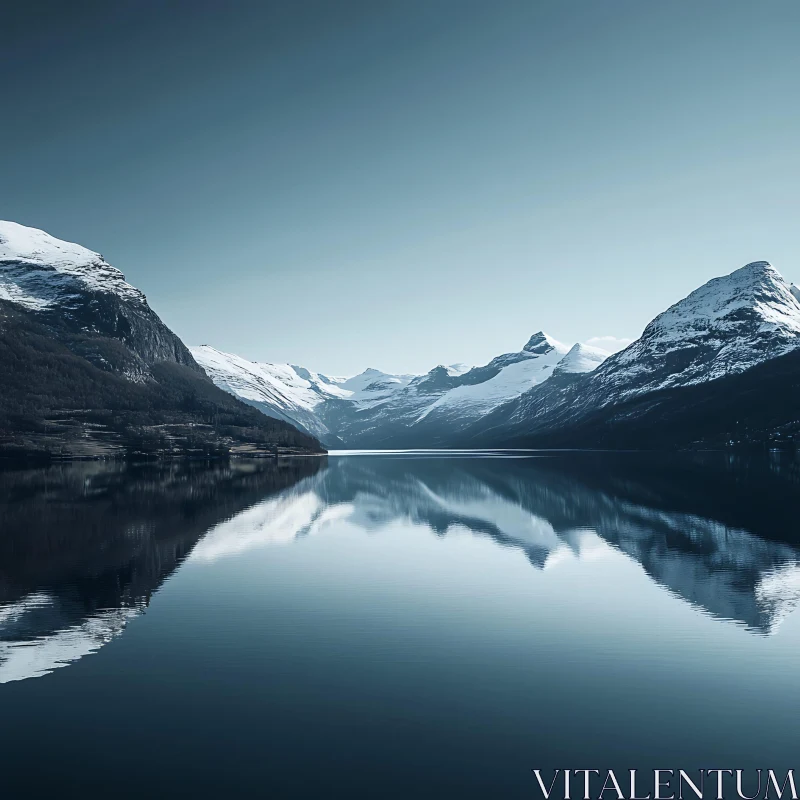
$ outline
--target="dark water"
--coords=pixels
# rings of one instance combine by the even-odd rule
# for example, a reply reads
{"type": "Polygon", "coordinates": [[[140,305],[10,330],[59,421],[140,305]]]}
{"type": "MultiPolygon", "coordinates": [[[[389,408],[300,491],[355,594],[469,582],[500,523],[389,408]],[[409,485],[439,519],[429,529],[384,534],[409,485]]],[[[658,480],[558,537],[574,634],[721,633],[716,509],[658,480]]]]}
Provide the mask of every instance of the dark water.
{"type": "Polygon", "coordinates": [[[0,474],[0,797],[352,797],[539,797],[531,768],[799,768],[800,596],[799,461],[787,456],[739,458],[711,454],[691,457],[579,454],[421,454],[417,453],[217,466],[124,467],[87,464],[0,474]]]}

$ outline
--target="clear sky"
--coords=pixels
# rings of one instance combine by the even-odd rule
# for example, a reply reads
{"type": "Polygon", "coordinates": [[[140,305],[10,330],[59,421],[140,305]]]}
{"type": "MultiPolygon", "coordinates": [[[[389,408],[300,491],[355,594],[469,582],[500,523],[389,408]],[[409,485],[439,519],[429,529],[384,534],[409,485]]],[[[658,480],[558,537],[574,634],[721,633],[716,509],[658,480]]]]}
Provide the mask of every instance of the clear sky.
{"type": "Polygon", "coordinates": [[[754,260],[767,259],[793,281],[800,277],[800,1],[672,0],[548,0],[335,0],[36,2],[4,3],[0,17],[0,215],[98,250],[148,295],[151,305],[188,344],[208,344],[254,359],[295,363],[331,373],[352,373],[371,366],[393,371],[423,371],[439,363],[481,363],[520,346],[539,328],[566,342],[605,336],[635,338],[654,315],[704,281],[754,260]]]}

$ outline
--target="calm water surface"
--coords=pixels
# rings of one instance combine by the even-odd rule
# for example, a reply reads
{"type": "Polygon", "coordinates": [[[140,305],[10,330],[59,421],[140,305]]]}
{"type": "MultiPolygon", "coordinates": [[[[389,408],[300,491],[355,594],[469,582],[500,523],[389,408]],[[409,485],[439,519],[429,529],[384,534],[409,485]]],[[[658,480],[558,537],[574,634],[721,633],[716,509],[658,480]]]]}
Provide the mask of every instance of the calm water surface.
{"type": "Polygon", "coordinates": [[[800,460],[777,454],[761,457],[506,453],[406,453],[208,466],[132,467],[86,464],[0,472],[0,754],[2,797],[278,797],[537,797],[532,768],[800,768],[800,614],[793,613],[800,596],[800,460]]]}

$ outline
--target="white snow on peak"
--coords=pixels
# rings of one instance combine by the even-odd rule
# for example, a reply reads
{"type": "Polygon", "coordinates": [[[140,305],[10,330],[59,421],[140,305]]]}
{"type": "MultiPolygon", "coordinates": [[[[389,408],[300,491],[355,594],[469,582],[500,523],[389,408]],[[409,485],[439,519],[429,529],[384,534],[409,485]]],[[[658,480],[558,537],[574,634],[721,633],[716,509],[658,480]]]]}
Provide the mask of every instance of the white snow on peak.
{"type": "Polygon", "coordinates": [[[592,371],[607,358],[609,357],[610,353],[599,348],[583,343],[576,343],[562,359],[558,363],[555,370],[560,373],[584,373],[592,371]]]}
{"type": "Polygon", "coordinates": [[[195,359],[216,385],[268,414],[298,424],[336,447],[336,438],[354,424],[380,424],[380,420],[405,420],[402,424],[413,425],[435,410],[467,421],[517,396],[548,379],[561,363],[565,372],[585,372],[597,366],[607,354],[602,350],[586,345],[571,349],[541,331],[530,338],[524,349],[499,356],[484,366],[474,367],[459,363],[439,366],[424,376],[391,374],[371,367],[352,377],[333,377],[288,364],[256,362],[206,346],[190,348],[195,359]]]}
{"type": "Polygon", "coordinates": [[[606,404],[624,397],[668,387],[705,382],[729,374],[741,372],[759,363],[784,354],[800,346],[800,301],[792,288],[772,265],[763,260],[749,264],[725,276],[712,279],[658,316],[646,327],[641,337],[626,349],[609,360],[599,374],[606,404]],[[671,365],[677,358],[682,362],[681,368],[671,365]]]}
{"type": "Polygon", "coordinates": [[[472,369],[473,365],[469,365],[462,363],[457,363],[449,365],[445,367],[447,374],[454,377],[464,374],[472,369]]]}
{"type": "Polygon", "coordinates": [[[41,310],[52,306],[80,291],[112,293],[129,300],[145,303],[144,294],[126,282],[122,273],[107,263],[101,255],[77,244],[60,240],[41,230],[0,219],[0,299],[11,301],[32,310],[41,310]]]}
{"type": "Polygon", "coordinates": [[[369,368],[358,374],[344,380],[339,384],[347,393],[348,397],[355,402],[366,401],[383,398],[407,385],[416,375],[396,375],[383,372],[373,368],[369,368]]]}
{"type": "Polygon", "coordinates": [[[751,263],[726,276],[712,279],[658,316],[646,328],[643,336],[656,336],[660,341],[680,340],[693,330],[706,331],[714,324],[733,329],[738,322],[732,316],[741,309],[753,309],[761,318],[765,325],[800,333],[800,303],[790,287],[776,269],[769,262],[762,261],[751,263]]]}
{"type": "Polygon", "coordinates": [[[0,259],[6,260],[15,259],[43,265],[57,267],[88,266],[103,259],[100,255],[80,245],[60,240],[41,230],[9,221],[0,221],[0,259]]]}

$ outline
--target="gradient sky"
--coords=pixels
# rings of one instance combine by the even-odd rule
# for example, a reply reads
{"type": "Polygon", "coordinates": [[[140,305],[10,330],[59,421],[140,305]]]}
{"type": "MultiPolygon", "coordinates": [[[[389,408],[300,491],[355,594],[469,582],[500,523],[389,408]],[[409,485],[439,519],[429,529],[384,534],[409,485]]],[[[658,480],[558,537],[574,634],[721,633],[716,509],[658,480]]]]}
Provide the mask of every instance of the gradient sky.
{"type": "Polygon", "coordinates": [[[139,0],[48,2],[3,3],[0,61],[0,215],[98,250],[148,296],[153,307],[188,344],[207,343],[252,359],[285,361],[332,373],[353,373],[370,366],[396,371],[423,371],[441,362],[483,363],[498,353],[516,350],[539,328],[566,342],[606,336],[635,338],[653,316],[703,282],[753,260],[768,259],[789,279],[800,280],[800,1],[590,0],[437,0],[166,2],[139,0]]]}

